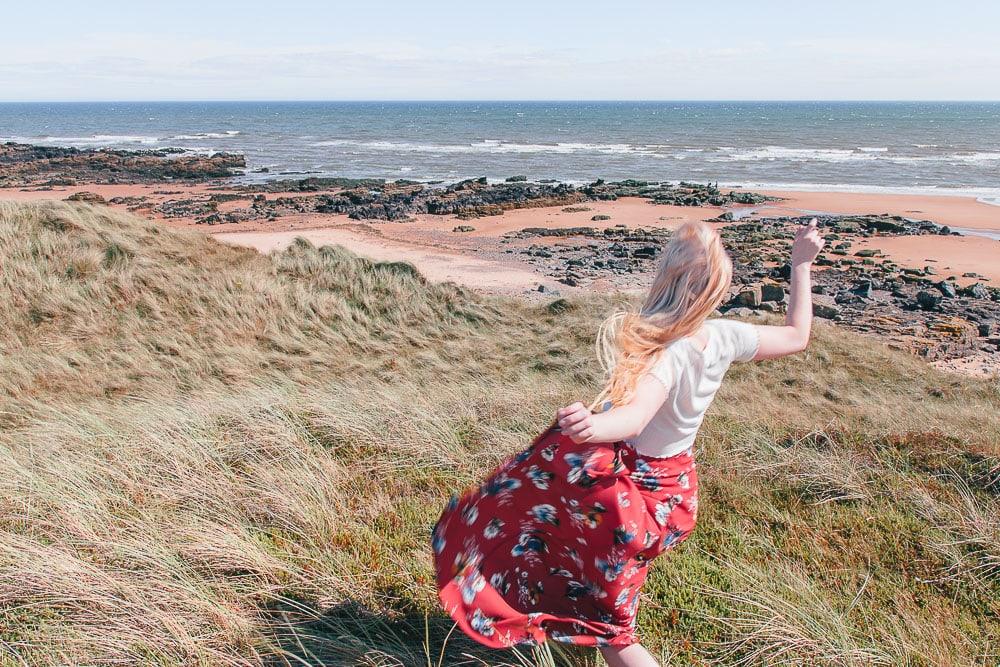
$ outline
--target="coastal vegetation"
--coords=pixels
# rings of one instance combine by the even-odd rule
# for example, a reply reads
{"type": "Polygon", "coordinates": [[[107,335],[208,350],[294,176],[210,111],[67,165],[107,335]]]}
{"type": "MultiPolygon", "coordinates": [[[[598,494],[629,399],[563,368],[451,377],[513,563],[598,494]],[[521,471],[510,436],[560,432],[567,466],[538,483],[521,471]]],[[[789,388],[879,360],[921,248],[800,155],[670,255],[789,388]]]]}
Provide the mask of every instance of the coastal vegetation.
{"type": "MultiPolygon", "coordinates": [[[[561,404],[595,395],[601,382],[591,346],[599,321],[629,297],[593,295],[536,302],[480,295],[454,285],[429,283],[408,263],[369,261],[337,247],[316,248],[304,241],[268,256],[89,203],[0,203],[0,466],[0,664],[411,665],[594,664],[595,656],[553,650],[487,653],[455,632],[437,605],[430,571],[429,532],[448,495],[477,480],[534,436],[561,404]]],[[[807,352],[779,361],[734,367],[699,437],[700,525],[688,542],[653,567],[640,612],[640,634],[668,665],[993,665],[1000,655],[1000,392],[997,381],[943,374],[916,357],[822,321],[807,352]]]]}

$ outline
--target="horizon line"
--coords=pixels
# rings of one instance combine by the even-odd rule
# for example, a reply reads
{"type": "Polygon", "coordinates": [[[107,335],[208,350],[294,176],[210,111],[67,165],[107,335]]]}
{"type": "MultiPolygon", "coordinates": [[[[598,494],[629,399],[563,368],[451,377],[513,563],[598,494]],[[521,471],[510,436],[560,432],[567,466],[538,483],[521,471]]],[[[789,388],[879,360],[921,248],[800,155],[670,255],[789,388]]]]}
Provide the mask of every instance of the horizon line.
{"type": "Polygon", "coordinates": [[[869,103],[895,103],[998,104],[1000,99],[904,99],[900,98],[886,99],[738,99],[713,98],[661,99],[563,98],[544,99],[540,98],[508,99],[469,98],[465,99],[451,98],[395,98],[387,99],[365,98],[321,99],[252,99],[248,98],[220,99],[193,99],[99,99],[21,100],[0,100],[0,104],[159,104],[182,103],[218,104],[231,103],[299,103],[303,104],[330,103],[387,104],[427,103],[431,104],[478,103],[537,104],[554,103],[773,103],[834,104],[869,103]]]}

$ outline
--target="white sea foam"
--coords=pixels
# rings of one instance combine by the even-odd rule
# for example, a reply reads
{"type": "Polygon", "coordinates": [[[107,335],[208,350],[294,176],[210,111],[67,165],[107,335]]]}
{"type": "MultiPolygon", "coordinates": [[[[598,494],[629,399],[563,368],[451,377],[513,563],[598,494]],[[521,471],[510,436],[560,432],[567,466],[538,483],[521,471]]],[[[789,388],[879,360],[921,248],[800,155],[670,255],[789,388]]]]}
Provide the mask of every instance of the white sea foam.
{"type": "Polygon", "coordinates": [[[314,142],[313,146],[334,146],[353,147],[377,151],[424,153],[447,153],[524,154],[544,153],[561,154],[588,153],[609,154],[652,153],[654,148],[631,144],[592,143],[576,142],[544,143],[518,143],[492,139],[487,139],[479,142],[464,144],[424,144],[407,142],[377,141],[333,140],[314,142]]]}
{"type": "Polygon", "coordinates": [[[241,134],[241,132],[239,131],[232,130],[219,133],[217,132],[210,132],[190,134],[184,134],[171,136],[164,139],[165,141],[176,140],[195,140],[209,138],[230,138],[241,134]]]}
{"type": "Polygon", "coordinates": [[[827,162],[831,163],[850,162],[889,162],[901,164],[911,163],[978,164],[1000,161],[1000,152],[988,152],[944,153],[936,155],[902,155],[890,153],[888,147],[860,147],[856,149],[794,148],[779,146],[767,146],[760,148],[752,148],[724,154],[720,148],[720,154],[707,157],[706,161],[717,162],[827,162]]]}
{"type": "Polygon", "coordinates": [[[932,156],[892,156],[885,159],[889,161],[902,164],[909,163],[921,163],[934,162],[950,164],[979,164],[1000,161],[1000,152],[973,152],[971,153],[958,153],[944,154],[932,156]]]}
{"type": "Polygon", "coordinates": [[[150,145],[158,143],[160,139],[154,136],[100,134],[87,137],[57,136],[35,136],[31,137],[17,136],[0,138],[0,140],[42,145],[47,144],[78,147],[94,147],[124,144],[135,144],[150,145]]]}
{"type": "Polygon", "coordinates": [[[241,131],[231,130],[223,132],[210,132],[176,135],[164,137],[145,135],[96,134],[89,136],[22,136],[0,137],[0,141],[10,141],[40,145],[53,145],[77,147],[98,147],[131,144],[150,145],[160,144],[171,141],[214,139],[225,139],[240,135],[241,131]]]}
{"type": "Polygon", "coordinates": [[[770,161],[809,162],[811,161],[834,162],[869,161],[879,159],[876,155],[848,149],[794,148],[779,146],[765,146],[767,147],[747,149],[728,154],[708,157],[707,160],[715,162],[747,162],[770,161]]]}

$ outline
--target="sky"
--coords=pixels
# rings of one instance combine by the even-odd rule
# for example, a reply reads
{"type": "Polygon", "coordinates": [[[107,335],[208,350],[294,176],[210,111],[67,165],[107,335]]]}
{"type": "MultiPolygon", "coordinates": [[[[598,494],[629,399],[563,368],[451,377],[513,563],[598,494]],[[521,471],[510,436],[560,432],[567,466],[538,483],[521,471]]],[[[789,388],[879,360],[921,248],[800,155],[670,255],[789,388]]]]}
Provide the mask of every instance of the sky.
{"type": "Polygon", "coordinates": [[[166,3],[137,0],[4,2],[4,37],[0,44],[0,101],[263,100],[863,100],[1000,100],[1000,51],[997,47],[1000,3],[993,0],[829,0],[604,1],[504,0],[497,2],[336,1],[176,0],[166,3]]]}

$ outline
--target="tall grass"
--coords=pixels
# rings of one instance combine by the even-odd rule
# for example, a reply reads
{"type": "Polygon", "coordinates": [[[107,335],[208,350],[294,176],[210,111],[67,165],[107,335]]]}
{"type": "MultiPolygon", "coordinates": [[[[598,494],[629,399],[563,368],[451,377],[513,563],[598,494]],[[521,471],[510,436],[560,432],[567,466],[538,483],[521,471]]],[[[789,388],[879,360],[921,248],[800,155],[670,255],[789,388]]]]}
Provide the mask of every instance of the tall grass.
{"type": "MultiPolygon", "coordinates": [[[[269,258],[104,209],[81,205],[0,203],[0,328],[0,664],[599,665],[596,655],[553,647],[518,653],[485,651],[455,631],[436,605],[426,538],[448,494],[474,481],[533,436],[559,404],[593,395],[599,382],[590,349],[597,322],[618,303],[615,297],[537,305],[484,297],[452,285],[429,284],[408,265],[374,263],[337,248],[314,248],[303,241],[269,258]]],[[[640,632],[668,664],[978,665],[995,663],[1000,639],[1000,584],[996,576],[1000,395],[996,383],[944,375],[869,340],[820,326],[813,347],[798,358],[735,368],[707,421],[700,441],[701,525],[689,542],[654,567],[640,616],[640,632]]]]}

